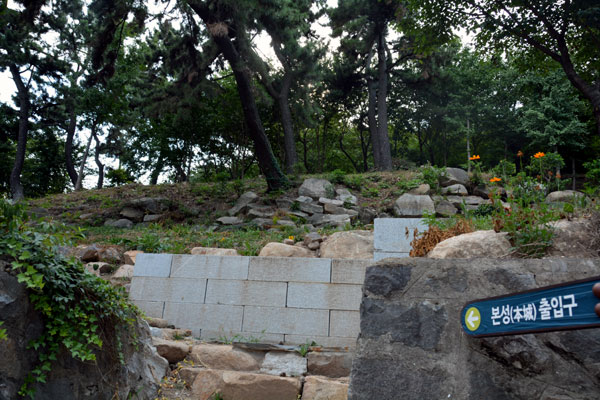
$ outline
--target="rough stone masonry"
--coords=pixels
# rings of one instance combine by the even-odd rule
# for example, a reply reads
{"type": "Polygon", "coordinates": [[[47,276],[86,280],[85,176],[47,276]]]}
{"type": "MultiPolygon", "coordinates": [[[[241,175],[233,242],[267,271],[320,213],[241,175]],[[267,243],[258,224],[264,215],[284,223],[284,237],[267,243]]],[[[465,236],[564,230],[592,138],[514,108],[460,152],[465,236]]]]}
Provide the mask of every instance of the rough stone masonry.
{"type": "Polygon", "coordinates": [[[463,334],[460,322],[460,310],[467,301],[505,294],[600,275],[600,260],[566,258],[537,260],[449,259],[440,260],[422,259],[387,259],[367,268],[360,311],[360,333],[352,368],[349,400],[436,399],[484,400],[524,399],[533,400],[600,399],[600,330],[596,329],[475,339],[463,334]]]}

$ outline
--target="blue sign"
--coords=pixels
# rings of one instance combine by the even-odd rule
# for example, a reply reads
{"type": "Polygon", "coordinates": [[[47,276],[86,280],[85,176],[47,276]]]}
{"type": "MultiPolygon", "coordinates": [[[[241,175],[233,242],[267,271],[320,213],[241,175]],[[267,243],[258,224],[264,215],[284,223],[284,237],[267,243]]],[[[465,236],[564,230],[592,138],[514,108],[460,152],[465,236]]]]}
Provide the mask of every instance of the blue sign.
{"type": "Polygon", "coordinates": [[[600,316],[596,314],[595,308],[600,300],[594,293],[600,294],[600,284],[593,290],[594,285],[600,282],[600,276],[586,280],[570,282],[522,292],[470,302],[465,305],[461,313],[461,323],[464,331],[470,336],[479,337],[507,335],[600,327],[600,316]]]}

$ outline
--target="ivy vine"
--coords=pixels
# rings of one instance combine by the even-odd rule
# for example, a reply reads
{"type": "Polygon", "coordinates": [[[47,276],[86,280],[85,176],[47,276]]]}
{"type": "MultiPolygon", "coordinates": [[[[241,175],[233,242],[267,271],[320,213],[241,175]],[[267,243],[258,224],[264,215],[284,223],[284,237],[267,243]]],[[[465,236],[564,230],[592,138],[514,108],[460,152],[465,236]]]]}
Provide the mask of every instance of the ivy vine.
{"type": "MultiPolygon", "coordinates": [[[[30,223],[22,205],[13,205],[4,200],[0,200],[0,253],[7,257],[19,282],[26,286],[30,302],[41,315],[44,326],[43,333],[28,345],[39,353],[37,365],[31,370],[21,388],[19,394],[33,398],[35,394],[33,387],[36,382],[44,383],[54,361],[63,347],[71,356],[82,361],[96,361],[96,351],[109,345],[123,363],[119,338],[122,331],[132,335],[138,309],[127,301],[123,289],[117,288],[85,271],[84,266],[73,257],[67,257],[60,252],[60,246],[69,245],[73,237],[56,225],[44,222],[37,222],[34,227],[30,223]]],[[[3,334],[0,329],[0,340],[3,334]]]]}

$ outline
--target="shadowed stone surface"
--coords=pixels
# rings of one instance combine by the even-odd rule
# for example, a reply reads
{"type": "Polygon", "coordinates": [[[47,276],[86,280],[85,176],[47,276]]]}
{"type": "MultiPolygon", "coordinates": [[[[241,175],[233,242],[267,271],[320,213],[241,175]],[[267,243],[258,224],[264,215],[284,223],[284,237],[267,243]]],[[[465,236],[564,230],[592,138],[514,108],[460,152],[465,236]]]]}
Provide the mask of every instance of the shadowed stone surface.
{"type": "Polygon", "coordinates": [[[600,259],[566,259],[537,260],[458,259],[446,260],[417,259],[385,260],[367,268],[360,314],[361,328],[351,374],[348,400],[370,399],[389,400],[401,398],[405,400],[438,399],[497,400],[514,399],[531,400],[590,400],[600,398],[600,330],[584,330],[475,339],[466,335],[461,329],[460,312],[466,302],[599,275],[600,259]]]}

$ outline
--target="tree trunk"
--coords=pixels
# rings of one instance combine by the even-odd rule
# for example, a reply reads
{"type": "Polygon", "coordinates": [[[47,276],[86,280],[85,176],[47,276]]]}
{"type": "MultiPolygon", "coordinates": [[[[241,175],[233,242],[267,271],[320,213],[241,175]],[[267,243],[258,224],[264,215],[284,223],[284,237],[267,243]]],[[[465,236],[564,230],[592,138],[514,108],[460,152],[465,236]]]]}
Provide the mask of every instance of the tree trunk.
{"type": "Polygon", "coordinates": [[[284,138],[285,162],[286,172],[290,174],[294,173],[295,166],[298,162],[298,158],[296,150],[292,117],[289,102],[289,94],[292,74],[286,73],[283,78],[282,87],[277,100],[278,105],[281,117],[281,120],[284,133],[284,138]]]}
{"type": "Polygon", "coordinates": [[[94,133],[95,127],[95,123],[92,129],[92,133],[89,138],[86,147],[82,161],[81,160],[78,176],[75,187],[75,191],[83,190],[82,189],[82,182],[84,175],[84,171],[85,165],[87,161],[87,157],[88,157],[94,133]]]}
{"type": "MultiPolygon", "coordinates": [[[[226,23],[220,20],[214,15],[215,10],[210,9],[206,3],[190,0],[189,5],[195,11],[208,27],[213,39],[232,69],[235,77],[245,119],[250,136],[253,141],[255,154],[261,171],[265,176],[269,191],[277,190],[288,186],[289,182],[282,172],[274,155],[260,118],[253,91],[251,78],[247,67],[227,32],[223,32],[216,29],[210,30],[217,25],[228,27],[226,23]]],[[[239,27],[232,31],[239,32],[244,31],[239,27]]]]}
{"type": "Polygon", "coordinates": [[[388,79],[387,62],[385,50],[385,31],[383,30],[379,33],[378,44],[378,85],[377,108],[378,119],[377,122],[377,132],[379,147],[380,164],[379,169],[388,171],[392,169],[392,161],[389,138],[388,129],[387,101],[388,83],[388,79]]]}
{"type": "Polygon", "coordinates": [[[380,147],[377,122],[377,90],[376,83],[371,75],[371,64],[373,52],[371,47],[367,58],[366,73],[368,97],[368,123],[373,152],[373,157],[374,167],[376,170],[380,169],[381,164],[380,147]]]}
{"type": "Polygon", "coordinates": [[[98,168],[98,175],[97,186],[98,190],[103,188],[104,174],[104,165],[100,160],[101,147],[101,143],[95,131],[92,131],[93,137],[96,145],[95,148],[95,162],[98,168]]]}
{"type": "Polygon", "coordinates": [[[68,106],[69,116],[69,124],[67,128],[67,135],[64,148],[65,154],[65,161],[67,172],[74,187],[75,187],[78,179],[78,175],[76,171],[74,166],[72,154],[73,146],[73,142],[76,129],[76,122],[77,118],[75,110],[75,104],[70,101],[68,106]]]}
{"type": "Polygon", "coordinates": [[[21,201],[24,197],[24,193],[21,181],[21,175],[24,164],[28,134],[28,121],[30,104],[28,88],[23,82],[18,67],[14,64],[10,64],[9,68],[18,91],[19,107],[19,124],[17,142],[17,147],[14,164],[10,176],[10,180],[11,196],[14,201],[21,201]]]}
{"type": "Polygon", "coordinates": [[[470,140],[470,122],[468,118],[467,119],[467,163],[468,169],[467,171],[469,175],[471,171],[471,162],[470,157],[471,159],[470,140]]]}

